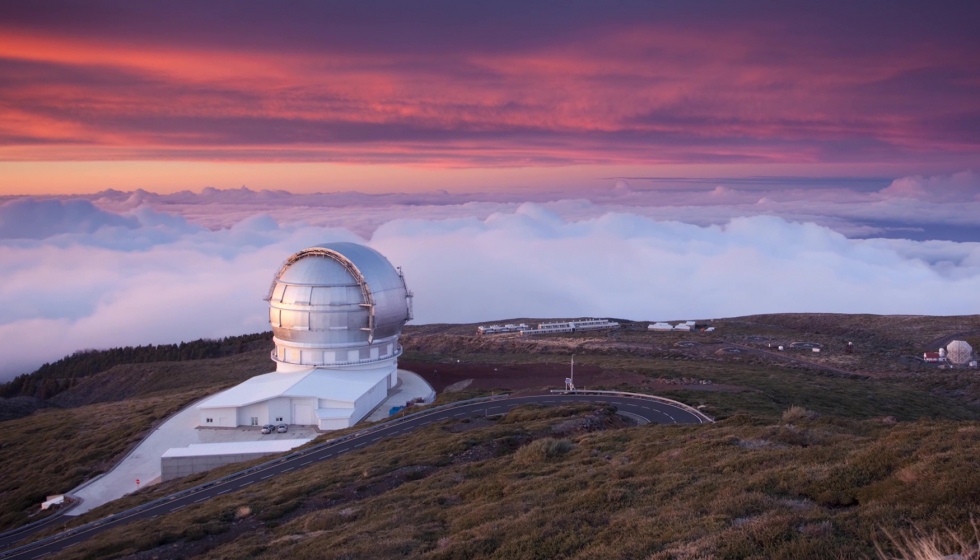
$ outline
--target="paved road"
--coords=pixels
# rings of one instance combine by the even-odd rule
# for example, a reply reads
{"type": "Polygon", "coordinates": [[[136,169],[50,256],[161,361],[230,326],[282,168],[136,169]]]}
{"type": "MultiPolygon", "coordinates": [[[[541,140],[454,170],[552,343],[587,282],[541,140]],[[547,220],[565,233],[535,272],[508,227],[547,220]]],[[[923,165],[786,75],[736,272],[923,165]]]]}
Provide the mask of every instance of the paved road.
{"type": "Polygon", "coordinates": [[[163,502],[152,508],[140,511],[124,511],[108,519],[101,525],[50,543],[44,544],[10,555],[0,553],[0,558],[33,559],[57,552],[84,541],[98,533],[139,519],[152,518],[170,513],[275,477],[286,475],[293,471],[367,446],[386,438],[398,436],[446,419],[499,414],[504,413],[515,407],[528,404],[555,405],[572,402],[605,402],[616,406],[618,410],[653,423],[699,424],[703,422],[697,416],[678,406],[642,398],[613,395],[574,395],[551,394],[513,397],[487,402],[474,403],[435,412],[392,425],[291,460],[281,462],[181,497],[163,502]]]}

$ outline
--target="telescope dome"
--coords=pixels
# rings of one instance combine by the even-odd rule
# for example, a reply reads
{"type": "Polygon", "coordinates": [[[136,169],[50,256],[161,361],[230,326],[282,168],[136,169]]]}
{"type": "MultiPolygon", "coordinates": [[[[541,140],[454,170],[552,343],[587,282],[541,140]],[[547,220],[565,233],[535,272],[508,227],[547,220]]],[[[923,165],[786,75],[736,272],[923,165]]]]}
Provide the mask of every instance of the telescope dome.
{"type": "Polygon", "coordinates": [[[270,304],[270,320],[277,345],[283,342],[297,348],[312,349],[334,349],[370,346],[397,338],[406,322],[411,318],[410,294],[401,273],[382,255],[373,249],[356,243],[339,242],[319,245],[297,252],[286,260],[274,278],[268,299],[270,304]]]}

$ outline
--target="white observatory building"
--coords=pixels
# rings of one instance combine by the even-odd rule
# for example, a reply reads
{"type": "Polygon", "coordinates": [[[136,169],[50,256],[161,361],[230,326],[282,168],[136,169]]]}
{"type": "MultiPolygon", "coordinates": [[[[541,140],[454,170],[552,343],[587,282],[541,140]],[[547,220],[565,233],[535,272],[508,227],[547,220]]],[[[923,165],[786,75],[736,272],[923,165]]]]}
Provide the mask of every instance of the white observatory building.
{"type": "Polygon", "coordinates": [[[199,405],[201,427],[228,427],[273,424],[311,425],[321,430],[341,429],[354,425],[385,400],[389,390],[398,383],[397,358],[401,353],[398,338],[405,323],[412,318],[411,297],[401,272],[376,250],[355,243],[339,242],[320,245],[303,250],[288,258],[275,276],[268,297],[275,348],[271,358],[277,364],[275,372],[257,376],[207,399],[199,405]]]}

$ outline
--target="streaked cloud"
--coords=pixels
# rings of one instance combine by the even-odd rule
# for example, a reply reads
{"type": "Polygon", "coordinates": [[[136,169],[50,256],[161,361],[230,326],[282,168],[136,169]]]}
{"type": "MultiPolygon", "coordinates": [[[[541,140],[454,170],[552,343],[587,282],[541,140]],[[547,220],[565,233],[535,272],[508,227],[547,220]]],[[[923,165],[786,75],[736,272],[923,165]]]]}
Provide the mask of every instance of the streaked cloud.
{"type": "Polygon", "coordinates": [[[910,159],[940,169],[977,157],[980,135],[976,98],[980,95],[980,46],[966,21],[976,21],[976,9],[889,4],[887,19],[874,8],[831,3],[816,10],[748,3],[740,11],[695,2],[685,6],[626,3],[613,7],[542,5],[534,11],[521,4],[465,7],[426,3],[407,8],[394,2],[378,6],[298,4],[284,11],[259,3],[232,4],[212,11],[197,5],[91,4],[95,18],[66,2],[43,8],[9,4],[0,15],[0,158],[11,160],[117,160],[323,161],[465,167],[643,164],[907,163],[910,159]]]}

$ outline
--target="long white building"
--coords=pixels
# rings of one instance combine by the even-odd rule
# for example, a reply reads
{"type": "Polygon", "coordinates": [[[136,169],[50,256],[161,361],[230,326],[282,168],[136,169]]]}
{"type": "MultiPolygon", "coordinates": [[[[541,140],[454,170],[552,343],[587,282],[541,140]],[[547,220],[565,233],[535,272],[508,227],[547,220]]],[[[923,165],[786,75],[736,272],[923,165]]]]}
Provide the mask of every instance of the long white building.
{"type": "Polygon", "coordinates": [[[398,338],[406,321],[411,319],[411,297],[401,273],[380,253],[362,245],[343,242],[320,245],[298,252],[287,259],[275,276],[268,297],[275,348],[271,356],[276,365],[276,371],[255,377],[209,398],[199,405],[201,427],[227,427],[273,424],[313,425],[322,430],[342,429],[354,425],[386,399],[389,390],[397,384],[397,358],[401,353],[398,338]]]}

